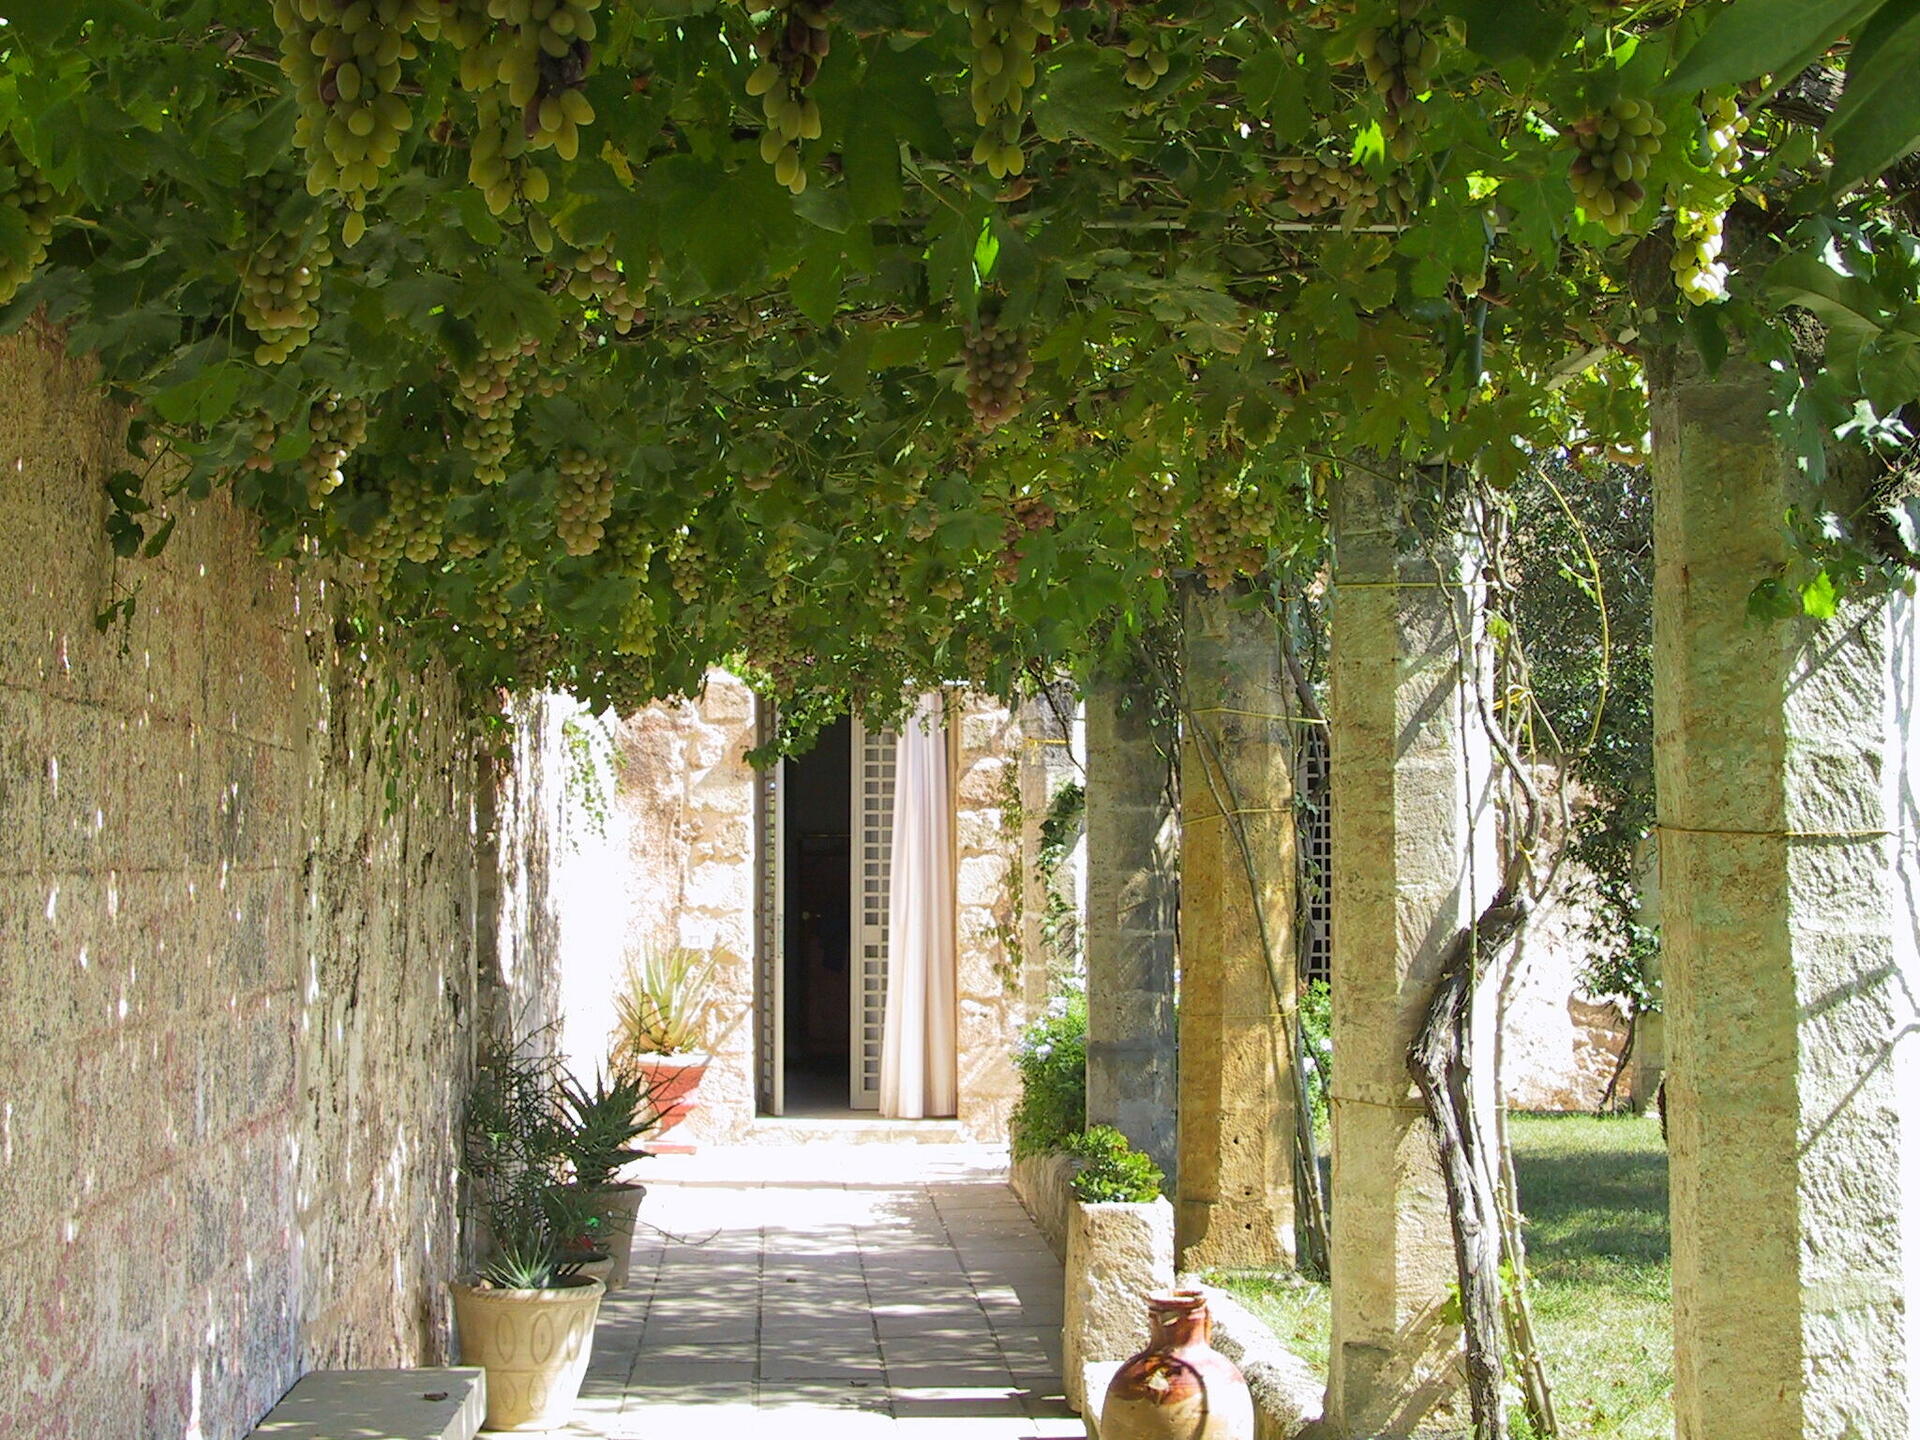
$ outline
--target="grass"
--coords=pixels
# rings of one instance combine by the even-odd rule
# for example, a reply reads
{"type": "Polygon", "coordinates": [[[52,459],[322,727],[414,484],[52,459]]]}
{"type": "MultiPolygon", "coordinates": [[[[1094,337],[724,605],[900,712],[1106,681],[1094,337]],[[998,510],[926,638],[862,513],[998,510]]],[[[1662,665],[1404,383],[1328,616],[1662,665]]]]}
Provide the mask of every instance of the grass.
{"type": "MultiPolygon", "coordinates": [[[[1510,1121],[1521,1206],[1527,1218],[1526,1234],[1535,1321],[1562,1434],[1587,1440],[1662,1440],[1672,1434],[1671,1298],[1666,1155],[1656,1120],[1631,1117],[1598,1118],[1586,1115],[1514,1115],[1510,1121]]],[[[1235,1273],[1214,1277],[1256,1311],[1283,1342],[1324,1370],[1328,1356],[1329,1299],[1326,1287],[1289,1275],[1235,1273]]]]}

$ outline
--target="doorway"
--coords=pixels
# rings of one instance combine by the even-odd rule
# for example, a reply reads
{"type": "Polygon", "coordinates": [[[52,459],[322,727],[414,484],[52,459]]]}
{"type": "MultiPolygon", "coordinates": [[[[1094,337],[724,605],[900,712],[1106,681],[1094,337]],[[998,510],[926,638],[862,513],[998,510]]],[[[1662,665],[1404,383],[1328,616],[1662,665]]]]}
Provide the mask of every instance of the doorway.
{"type": "Polygon", "coordinates": [[[781,867],[785,902],[781,940],[783,1111],[792,1116],[849,1111],[851,957],[853,944],[852,887],[852,722],[844,717],[828,725],[808,753],[785,761],[781,867]]]}
{"type": "MultiPolygon", "coordinates": [[[[878,1108],[885,1022],[891,838],[897,744],[892,732],[867,730],[856,718],[827,725],[807,752],[770,765],[762,772],[757,809],[761,835],[756,964],[757,1095],[760,1113],[774,1116],[839,1115],[878,1108]]],[[[771,705],[762,715],[763,744],[771,741],[775,720],[771,705]]]]}

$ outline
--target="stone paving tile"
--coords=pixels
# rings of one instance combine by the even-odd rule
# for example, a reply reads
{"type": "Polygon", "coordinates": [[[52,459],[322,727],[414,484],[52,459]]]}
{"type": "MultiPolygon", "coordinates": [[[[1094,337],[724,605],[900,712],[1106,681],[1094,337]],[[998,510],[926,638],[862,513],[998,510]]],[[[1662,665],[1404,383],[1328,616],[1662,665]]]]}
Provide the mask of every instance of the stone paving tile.
{"type": "Polygon", "coordinates": [[[1071,1440],[1085,1433],[1060,1396],[1060,1269],[1004,1184],[1004,1154],[968,1146],[809,1146],[719,1149],[656,1161],[629,1285],[604,1303],[593,1359],[574,1423],[555,1437],[628,1440],[1071,1440]]]}

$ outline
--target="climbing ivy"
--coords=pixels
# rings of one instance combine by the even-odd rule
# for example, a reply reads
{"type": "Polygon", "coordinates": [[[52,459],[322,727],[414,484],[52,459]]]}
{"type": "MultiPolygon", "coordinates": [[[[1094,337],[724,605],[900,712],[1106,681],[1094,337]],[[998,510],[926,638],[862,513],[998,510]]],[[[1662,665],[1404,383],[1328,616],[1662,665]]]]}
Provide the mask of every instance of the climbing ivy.
{"type": "MultiPolygon", "coordinates": [[[[561,685],[598,708],[691,689],[721,659],[781,693],[864,705],[962,676],[1002,690],[1163,614],[1177,572],[1221,586],[1303,551],[1326,468],[1357,447],[1470,466],[1504,486],[1546,451],[1637,452],[1646,428],[1638,362],[1649,346],[1687,343],[1716,365],[1737,345],[1772,365],[1782,432],[1816,471],[1834,446],[1887,455],[1907,442],[1901,407],[1920,387],[1905,151],[1920,100],[1897,76],[1915,41],[1905,3],[1517,0],[932,3],[530,0],[26,0],[0,35],[0,318],[59,322],[133,412],[127,544],[160,544],[135,504],[226,489],[259,512],[270,554],[349,560],[359,603],[404,643],[448,657],[476,686],[561,685]],[[1796,314],[1823,323],[1827,364],[1806,361],[1796,314]]],[[[1779,578],[1777,598],[1811,609],[1913,557],[1900,522],[1880,503],[1807,510],[1805,572],[1779,578]]]]}

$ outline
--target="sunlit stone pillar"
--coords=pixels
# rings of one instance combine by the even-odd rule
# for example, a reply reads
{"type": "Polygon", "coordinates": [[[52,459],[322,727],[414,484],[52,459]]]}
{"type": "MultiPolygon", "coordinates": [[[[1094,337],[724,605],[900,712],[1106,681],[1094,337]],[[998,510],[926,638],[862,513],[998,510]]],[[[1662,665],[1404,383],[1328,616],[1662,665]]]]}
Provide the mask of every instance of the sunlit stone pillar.
{"type": "Polygon", "coordinates": [[[1671,356],[1652,368],[1655,499],[1655,761],[1659,811],[1673,1250],[1676,1433],[1683,1439],[1906,1438],[1915,1420],[1910,1261],[1901,1222],[1915,1222],[1914,851],[1917,814],[1911,728],[1916,692],[1912,606],[1859,599],[1828,623],[1750,619],[1748,597],[1788,561],[1785,513],[1806,498],[1798,470],[1773,442],[1768,375],[1736,356],[1715,379],[1671,356]]]}
{"type": "Polygon", "coordinates": [[[1460,645],[1472,635],[1473,549],[1457,534],[1420,534],[1404,516],[1404,485],[1376,461],[1348,465],[1335,489],[1330,713],[1333,1015],[1332,1333],[1327,1418],[1337,1440],[1455,1430],[1464,1425],[1456,1327],[1440,1318],[1456,1274],[1445,1196],[1435,1144],[1405,1062],[1450,941],[1492,896],[1497,860],[1488,801],[1489,749],[1460,645]]]}
{"type": "Polygon", "coordinates": [[[1088,999],[1087,1110],[1089,1124],[1112,1124],[1157,1162],[1171,1179],[1175,1174],[1174,930],[1178,891],[1176,862],[1171,852],[1170,757],[1172,726],[1154,723],[1154,692],[1142,679],[1097,680],[1086,700],[1087,770],[1086,782],[1087,906],[1084,933],[1088,999]]]}
{"type": "Polygon", "coordinates": [[[1295,1247],[1291,1151],[1296,1096],[1285,1027],[1296,991],[1293,935],[1295,866],[1287,702],[1274,617],[1248,597],[1193,590],[1185,598],[1185,712],[1180,754],[1181,792],[1179,1090],[1176,1247],[1185,1268],[1289,1264],[1295,1247]]]}

